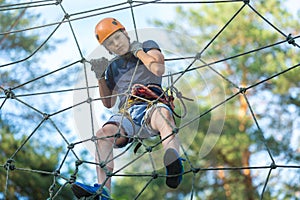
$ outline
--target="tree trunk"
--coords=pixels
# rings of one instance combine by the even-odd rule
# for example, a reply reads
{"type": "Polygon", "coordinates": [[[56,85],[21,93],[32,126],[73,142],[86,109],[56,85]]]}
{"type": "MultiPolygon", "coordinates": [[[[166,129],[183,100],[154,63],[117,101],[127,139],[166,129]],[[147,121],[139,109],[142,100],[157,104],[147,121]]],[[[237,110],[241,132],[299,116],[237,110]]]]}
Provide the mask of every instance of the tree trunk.
{"type": "MultiPolygon", "coordinates": [[[[222,180],[224,190],[225,190],[226,199],[229,200],[231,196],[230,186],[227,182],[226,176],[225,175],[225,171],[223,170],[219,170],[217,173],[218,176],[220,180],[222,180]]],[[[221,168],[223,168],[223,166],[218,166],[221,168]]]]}
{"type": "MultiPolygon", "coordinates": [[[[244,169],[243,172],[244,176],[244,180],[245,190],[246,198],[244,199],[251,200],[255,200],[255,191],[253,187],[251,173],[250,169],[244,169]]],[[[249,161],[251,154],[249,150],[247,149],[245,149],[242,153],[242,163],[244,167],[248,167],[249,165],[249,161]]]]}
{"type": "MultiPolygon", "coordinates": [[[[247,118],[246,114],[247,114],[248,105],[244,95],[240,93],[240,97],[239,99],[240,103],[239,114],[239,121],[240,121],[239,125],[239,129],[240,131],[245,133],[246,135],[246,124],[247,118]]],[[[245,192],[246,196],[245,199],[250,200],[254,200],[255,198],[255,192],[253,187],[251,173],[250,169],[244,169],[243,172],[244,176],[244,180],[245,192]]],[[[251,153],[248,148],[245,148],[242,153],[242,166],[245,167],[249,167],[249,162],[251,154],[251,153]]],[[[246,87],[247,80],[246,76],[247,72],[246,67],[245,69],[244,67],[241,87],[246,87]]]]}

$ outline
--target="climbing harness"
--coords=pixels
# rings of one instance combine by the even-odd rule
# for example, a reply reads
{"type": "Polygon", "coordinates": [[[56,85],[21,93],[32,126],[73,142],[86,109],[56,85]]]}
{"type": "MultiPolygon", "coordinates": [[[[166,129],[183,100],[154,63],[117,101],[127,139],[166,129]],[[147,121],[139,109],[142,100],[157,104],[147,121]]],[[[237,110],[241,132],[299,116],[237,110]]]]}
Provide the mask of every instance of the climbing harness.
{"type": "Polygon", "coordinates": [[[155,103],[160,102],[165,104],[170,107],[171,110],[173,111],[175,107],[173,101],[174,101],[174,97],[166,94],[166,93],[159,85],[155,84],[149,84],[145,86],[146,85],[140,84],[135,84],[132,86],[131,95],[131,96],[128,101],[128,104],[131,105],[134,103],[143,102],[149,102],[151,105],[155,103]]]}

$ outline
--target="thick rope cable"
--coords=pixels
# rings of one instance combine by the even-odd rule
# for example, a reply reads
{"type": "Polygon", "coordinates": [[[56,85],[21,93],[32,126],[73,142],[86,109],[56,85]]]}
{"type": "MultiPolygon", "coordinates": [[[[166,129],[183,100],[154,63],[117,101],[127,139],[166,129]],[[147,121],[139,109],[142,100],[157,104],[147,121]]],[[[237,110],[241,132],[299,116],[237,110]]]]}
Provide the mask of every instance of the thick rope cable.
{"type": "Polygon", "coordinates": [[[31,54],[24,58],[13,62],[2,65],[0,65],[0,68],[15,64],[22,62],[23,62],[29,59],[34,55],[45,45],[58,29],[64,20],[63,18],[62,22],[59,23],[51,33],[40,45],[40,46],[37,47],[31,54]]]}
{"type": "MultiPolygon", "coordinates": [[[[196,196],[196,174],[211,171],[218,171],[259,170],[263,169],[268,170],[260,195],[260,199],[263,199],[266,191],[273,171],[278,168],[300,169],[300,165],[280,165],[276,164],[276,160],[266,142],[266,138],[253,109],[250,101],[246,94],[247,91],[289,72],[296,69],[299,69],[300,63],[289,67],[251,85],[245,87],[241,87],[221,73],[213,65],[261,51],[276,46],[286,43],[291,44],[295,47],[300,47],[296,41],[300,36],[293,36],[285,33],[253,7],[249,1],[243,0],[197,1],[134,1],[130,0],[122,3],[109,5],[104,7],[69,14],[62,5],[62,1],[33,1],[25,3],[2,5],[0,7],[0,12],[28,8],[58,5],[64,14],[64,18],[61,21],[33,27],[17,30],[10,30],[6,32],[0,33],[1,36],[32,30],[45,28],[51,26],[56,26],[46,39],[28,56],[19,60],[1,65],[1,68],[24,62],[39,52],[63,23],[68,23],[71,33],[76,45],[76,49],[80,55],[81,59],[60,68],[26,81],[14,87],[8,88],[2,85],[0,89],[3,93],[0,97],[3,100],[0,107],[1,111],[5,108],[9,101],[14,101],[41,116],[42,118],[38,124],[33,130],[28,132],[26,138],[7,159],[5,164],[0,164],[0,167],[5,169],[5,185],[3,193],[6,197],[8,194],[10,175],[14,171],[23,171],[29,173],[33,173],[49,175],[53,176],[53,181],[49,188],[49,199],[58,199],[64,188],[76,181],[81,170],[81,165],[95,166],[103,168],[107,175],[105,182],[114,177],[130,177],[134,178],[145,177],[149,178],[143,186],[141,190],[136,194],[135,199],[140,199],[149,186],[155,179],[168,177],[166,174],[160,174],[155,164],[155,159],[151,153],[160,146],[162,142],[174,135],[180,134],[180,131],[187,127],[191,124],[241,95],[246,102],[251,116],[258,131],[258,135],[266,150],[271,161],[270,165],[232,167],[213,167],[203,168],[193,163],[188,154],[188,150],[181,144],[180,148],[186,161],[187,167],[182,175],[192,174],[192,183],[190,193],[191,200],[196,196]],[[170,59],[166,58],[166,62],[180,60],[193,60],[181,71],[177,71],[162,77],[164,78],[177,75],[177,79],[171,83],[170,88],[172,87],[188,73],[204,68],[208,68],[223,80],[238,91],[222,100],[188,121],[175,128],[160,111],[161,116],[173,130],[167,137],[149,145],[145,143],[138,137],[129,138],[135,142],[130,143],[118,154],[114,155],[112,159],[108,159],[113,152],[112,148],[107,158],[102,158],[98,146],[98,140],[108,139],[109,137],[96,138],[94,128],[95,120],[92,114],[93,110],[92,103],[98,103],[101,99],[121,96],[125,95],[127,100],[130,98],[130,90],[132,86],[134,77],[139,63],[137,63],[133,76],[128,87],[128,91],[123,94],[116,94],[106,97],[101,97],[93,100],[89,91],[98,87],[90,85],[87,75],[87,67],[85,58],[72,24],[75,21],[93,17],[98,17],[105,14],[117,12],[123,10],[129,10],[137,40],[139,40],[134,9],[136,7],[152,4],[214,4],[217,3],[244,3],[206,45],[202,50],[189,57],[178,57],[170,59]],[[247,5],[258,16],[277,32],[284,36],[284,40],[242,53],[211,62],[206,62],[201,56],[220,35],[234,20],[247,5]],[[52,127],[66,145],[67,149],[66,153],[60,158],[60,162],[56,168],[51,172],[35,169],[18,168],[14,159],[17,155],[46,121],[50,122],[52,127]],[[38,80],[58,73],[62,70],[72,67],[81,63],[83,67],[85,82],[85,86],[76,88],[41,92],[33,92],[26,94],[22,94],[22,88],[29,83],[33,83],[38,80]],[[85,104],[89,104],[89,109],[92,129],[90,138],[83,140],[79,140],[73,143],[65,136],[64,131],[61,131],[53,117],[71,110],[85,104]],[[21,99],[23,97],[30,97],[42,95],[57,94],[77,91],[86,91],[88,99],[84,100],[68,107],[48,113],[35,107],[31,102],[27,102],[21,99]],[[99,163],[86,160],[80,160],[81,156],[77,154],[74,150],[79,145],[83,144],[92,141],[96,147],[96,153],[101,162],[99,163]],[[143,148],[136,156],[127,161],[124,165],[112,172],[109,171],[106,166],[110,162],[119,159],[132,149],[136,142],[141,142],[143,148]],[[143,173],[121,172],[146,156],[151,165],[151,172],[143,173]],[[73,173],[66,176],[61,174],[61,172],[69,156],[75,156],[75,169],[73,173]],[[201,65],[195,66],[196,61],[201,61],[201,65]],[[60,179],[65,181],[62,185],[58,184],[60,179]]],[[[114,145],[117,139],[118,133],[110,137],[114,138],[114,145]]],[[[93,197],[102,192],[103,186],[97,192],[93,197]]]]}
{"type": "Polygon", "coordinates": [[[0,5],[0,12],[3,11],[15,10],[27,8],[40,7],[45,6],[56,5],[60,2],[58,1],[50,0],[46,0],[44,1],[35,1],[13,4],[4,5],[0,5]]]}

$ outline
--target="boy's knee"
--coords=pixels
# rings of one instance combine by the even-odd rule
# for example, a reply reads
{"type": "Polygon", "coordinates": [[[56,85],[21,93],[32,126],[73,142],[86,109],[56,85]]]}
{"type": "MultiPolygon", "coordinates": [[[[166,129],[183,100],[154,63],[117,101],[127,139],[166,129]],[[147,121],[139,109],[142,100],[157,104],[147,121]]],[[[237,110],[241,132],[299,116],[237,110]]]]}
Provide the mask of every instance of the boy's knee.
{"type": "Polygon", "coordinates": [[[104,141],[112,143],[114,148],[120,148],[126,146],[128,142],[128,138],[124,136],[126,135],[116,126],[114,125],[107,125],[97,131],[96,135],[98,139],[104,141]]]}

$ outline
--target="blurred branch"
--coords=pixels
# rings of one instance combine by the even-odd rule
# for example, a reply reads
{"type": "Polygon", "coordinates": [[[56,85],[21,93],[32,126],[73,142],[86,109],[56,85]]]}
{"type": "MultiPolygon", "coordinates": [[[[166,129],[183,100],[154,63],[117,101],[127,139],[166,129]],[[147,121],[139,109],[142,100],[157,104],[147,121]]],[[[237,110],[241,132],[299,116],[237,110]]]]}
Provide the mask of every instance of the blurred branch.
{"type": "MultiPolygon", "coordinates": [[[[11,32],[13,28],[17,26],[20,20],[21,20],[25,13],[27,9],[28,8],[24,8],[20,13],[16,19],[15,21],[10,27],[7,31],[7,32],[11,32]]],[[[2,37],[4,38],[1,38],[0,43],[0,47],[2,44],[7,38],[9,34],[6,34],[2,37]]]]}

